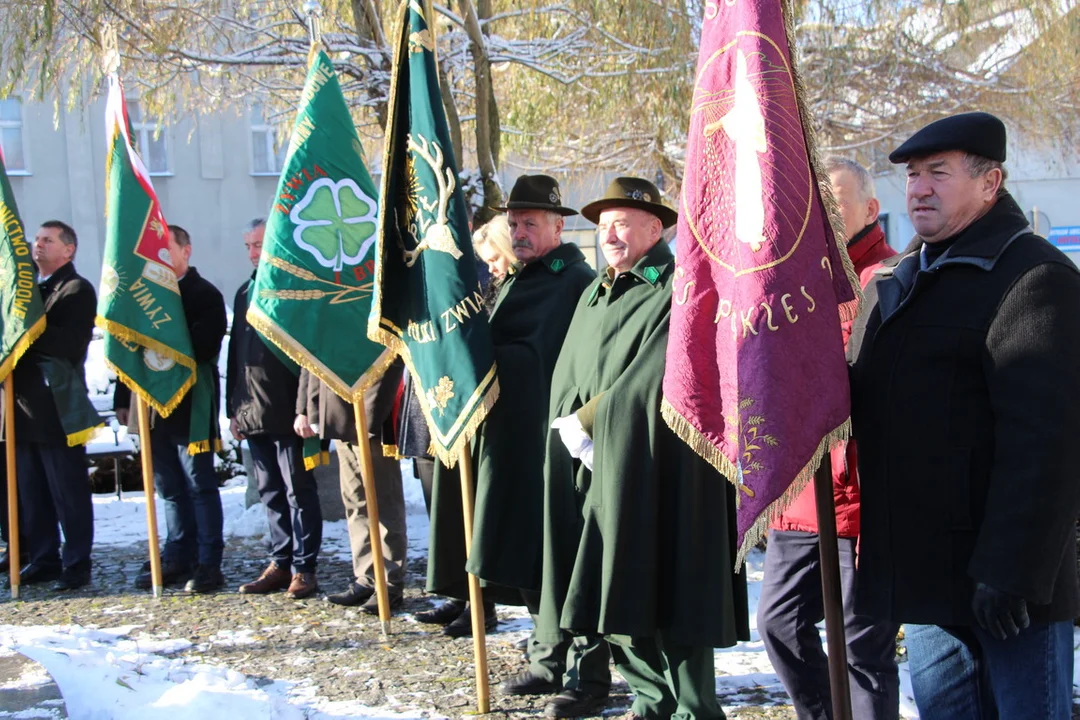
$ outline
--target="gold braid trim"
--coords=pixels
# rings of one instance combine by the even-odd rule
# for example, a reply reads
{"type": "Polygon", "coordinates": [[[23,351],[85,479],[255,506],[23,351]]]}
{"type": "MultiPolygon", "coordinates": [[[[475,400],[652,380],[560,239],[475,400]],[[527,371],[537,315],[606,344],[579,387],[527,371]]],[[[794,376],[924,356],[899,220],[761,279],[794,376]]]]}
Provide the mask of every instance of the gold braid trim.
{"type": "Polygon", "coordinates": [[[6,378],[8,374],[12,372],[17,363],[29,348],[32,343],[40,336],[45,329],[46,325],[46,317],[44,313],[33,325],[26,329],[22,336],[15,344],[8,356],[0,365],[0,381],[6,378]]]}
{"type": "MultiPolygon", "coordinates": [[[[832,449],[850,438],[852,429],[850,417],[839,426],[824,436],[806,464],[797,474],[783,494],[765,508],[744,535],[742,543],[738,550],[734,571],[739,572],[749,551],[758,543],[774,520],[787,509],[794,500],[801,494],[813,477],[824,458],[832,449]]],[[[712,465],[731,483],[738,474],[738,468],[664,397],[661,409],[662,415],[670,428],[700,456],[712,465]]]]}
{"type": "Polygon", "coordinates": [[[797,64],[795,55],[796,51],[794,17],[792,10],[792,0],[782,0],[781,4],[789,55],[792,83],[795,90],[796,101],[803,130],[808,158],[826,212],[827,220],[832,229],[832,238],[827,240],[835,245],[842,262],[845,274],[853,292],[854,299],[839,304],[839,314],[842,322],[854,320],[862,298],[861,284],[846,249],[845,235],[842,216],[828,183],[823,183],[820,179],[828,177],[823,168],[818,156],[816,133],[804,100],[806,92],[797,64]]]}
{"type": "MultiPolygon", "coordinates": [[[[454,468],[466,443],[470,442],[496,402],[501,392],[493,364],[465,405],[466,409],[473,408],[467,422],[459,432],[455,441],[449,446],[445,446],[436,432],[432,432],[431,454],[435,456],[448,468],[454,468]]],[[[427,401],[426,391],[416,369],[407,344],[398,336],[380,326],[373,330],[369,324],[369,338],[383,344],[403,359],[418,390],[415,394],[430,429],[437,428],[427,401]]]]}
{"type": "Polygon", "coordinates": [[[320,466],[329,464],[330,460],[328,451],[320,451],[319,453],[310,456],[306,456],[303,458],[305,470],[311,471],[320,466]]]}
{"type": "Polygon", "coordinates": [[[287,332],[267,316],[262,309],[254,305],[249,305],[246,317],[249,324],[278,347],[292,360],[322,381],[336,394],[349,403],[362,402],[365,391],[376,384],[393,363],[395,359],[392,353],[383,351],[351,387],[287,332]]]}
{"type": "Polygon", "coordinates": [[[206,452],[212,451],[216,453],[221,451],[223,446],[220,438],[212,438],[210,439],[189,443],[187,447],[187,453],[191,456],[206,452]]]}
{"type": "Polygon", "coordinates": [[[399,461],[405,459],[407,459],[399,453],[399,447],[395,444],[388,444],[384,443],[382,446],[383,457],[392,458],[399,461]]]}
{"type": "Polygon", "coordinates": [[[190,376],[167,402],[161,403],[116,365],[107,358],[105,360],[107,367],[117,374],[118,378],[133,392],[163,417],[167,417],[173,412],[196,381],[195,364],[193,359],[179,353],[158,341],[145,336],[118,323],[106,319],[101,316],[96,316],[95,323],[98,327],[123,340],[152,349],[175,360],[179,364],[192,370],[190,376]]]}
{"type": "Polygon", "coordinates": [[[95,425],[74,433],[68,434],[66,439],[68,447],[75,447],[81,445],[85,445],[96,433],[100,429],[104,427],[104,423],[99,423],[95,425]]]}

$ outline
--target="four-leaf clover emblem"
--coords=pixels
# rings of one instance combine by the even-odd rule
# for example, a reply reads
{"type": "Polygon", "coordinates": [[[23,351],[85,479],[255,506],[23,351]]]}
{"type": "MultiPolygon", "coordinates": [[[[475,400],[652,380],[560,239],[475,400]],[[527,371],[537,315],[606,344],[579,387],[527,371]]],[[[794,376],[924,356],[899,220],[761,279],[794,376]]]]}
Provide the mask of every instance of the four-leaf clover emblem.
{"type": "Polygon", "coordinates": [[[310,185],[305,195],[291,210],[290,219],[295,225],[293,239],[298,246],[310,253],[319,265],[340,272],[344,266],[358,265],[375,241],[377,202],[365,194],[352,179],[346,178],[336,182],[328,178],[321,178],[310,185]]]}

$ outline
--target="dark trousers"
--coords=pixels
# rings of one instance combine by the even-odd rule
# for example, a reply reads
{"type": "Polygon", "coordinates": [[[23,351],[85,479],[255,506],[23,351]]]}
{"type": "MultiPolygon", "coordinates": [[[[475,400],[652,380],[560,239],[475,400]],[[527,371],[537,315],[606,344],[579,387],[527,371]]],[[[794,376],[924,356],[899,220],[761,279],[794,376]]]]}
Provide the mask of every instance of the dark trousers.
{"type": "MultiPolygon", "coordinates": [[[[611,679],[609,662],[611,654],[608,644],[600,635],[575,635],[565,632],[561,632],[561,640],[557,643],[538,642],[534,628],[529,638],[527,652],[530,673],[535,676],[561,685],[565,689],[577,690],[599,697],[606,697],[610,691],[611,679]]],[[[535,628],[539,620],[540,592],[522,590],[521,595],[531,615],[535,628]]]]}
{"type": "Polygon", "coordinates": [[[291,566],[294,572],[315,572],[322,536],[322,514],[314,474],[304,466],[301,438],[295,435],[269,435],[247,436],[260,499],[266,510],[270,533],[272,561],[287,569],[291,566]]]}
{"type": "Polygon", "coordinates": [[[218,477],[214,469],[212,451],[190,455],[187,451],[187,443],[163,430],[155,429],[150,432],[155,485],[164,503],[167,529],[167,537],[162,555],[163,561],[190,566],[196,564],[217,567],[221,564],[223,548],[223,514],[219,491],[218,477]]]}
{"type": "MultiPolygon", "coordinates": [[[[824,618],[818,536],[814,533],[773,530],[769,535],[763,580],[758,608],[758,630],[774,669],[792,699],[799,720],[819,720],[832,718],[828,663],[816,625],[824,618]]],[[[856,582],[855,561],[855,539],[840,537],[838,543],[848,665],[853,717],[868,720],[894,720],[898,718],[899,684],[895,655],[895,641],[899,625],[856,614],[853,609],[856,582]]]]}
{"type": "Polygon", "coordinates": [[[414,475],[419,479],[421,483],[426,508],[429,518],[431,513],[431,507],[433,487],[434,460],[421,458],[415,458],[412,460],[414,475]]]}
{"type": "Polygon", "coordinates": [[[17,477],[20,514],[20,534],[25,540],[30,563],[54,566],[61,562],[64,568],[89,568],[93,536],[93,511],[85,447],[16,442],[17,477]],[[63,552],[61,557],[60,531],[62,527],[64,537],[63,552]]]}
{"type": "Polygon", "coordinates": [[[715,684],[714,651],[712,647],[683,645],[672,641],[661,631],[656,637],[636,639],[632,645],[611,644],[611,652],[616,666],[627,682],[635,697],[630,711],[647,720],[722,720],[726,717],[716,699],[715,684]]]}

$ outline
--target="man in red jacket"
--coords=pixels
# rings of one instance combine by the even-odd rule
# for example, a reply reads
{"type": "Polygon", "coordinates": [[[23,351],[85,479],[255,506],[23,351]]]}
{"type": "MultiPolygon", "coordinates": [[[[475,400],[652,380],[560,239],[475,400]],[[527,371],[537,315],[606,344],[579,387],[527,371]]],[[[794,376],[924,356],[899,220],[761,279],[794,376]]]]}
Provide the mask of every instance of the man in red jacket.
{"type": "MultiPolygon", "coordinates": [[[[799,720],[831,720],[832,712],[828,666],[816,625],[824,618],[814,483],[810,484],[773,524],[769,536],[763,584],[758,608],[758,630],[772,664],[792,699],[799,720]]],[[[833,451],[831,458],[853,717],[863,720],[895,720],[898,716],[898,678],[894,651],[898,626],[855,614],[853,607],[856,578],[856,551],[860,526],[858,479],[856,473],[854,442],[833,451]]],[[[852,160],[831,157],[825,165],[844,221],[848,252],[864,288],[880,262],[896,254],[889,246],[878,222],[879,202],[874,196],[873,180],[866,169],[852,160]]],[[[851,332],[851,322],[842,324],[845,347],[851,332]]]]}

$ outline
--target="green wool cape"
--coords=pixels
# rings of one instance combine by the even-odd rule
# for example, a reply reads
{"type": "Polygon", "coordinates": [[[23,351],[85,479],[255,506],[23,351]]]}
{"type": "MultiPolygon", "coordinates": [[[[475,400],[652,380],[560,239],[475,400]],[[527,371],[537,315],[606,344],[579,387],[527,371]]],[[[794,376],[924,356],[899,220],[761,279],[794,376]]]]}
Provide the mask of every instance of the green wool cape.
{"type": "MultiPolygon", "coordinates": [[[[472,453],[476,483],[472,557],[468,558],[468,570],[490,585],[539,590],[541,570],[543,470],[550,384],[557,358],[580,295],[596,276],[576,245],[564,244],[510,276],[501,289],[490,319],[501,396],[476,434],[472,453]]],[[[466,560],[459,473],[437,463],[434,477],[427,591],[452,597],[467,598],[466,560]]],[[[484,598],[512,604],[521,604],[520,592],[491,588],[484,598]]]]}
{"type": "Polygon", "coordinates": [[[557,642],[559,628],[578,633],[599,633],[624,644],[665,631],[671,639],[687,645],[725,647],[749,636],[745,573],[735,575],[735,505],[732,485],[672,432],[660,414],[675,261],[668,246],[660,241],[629,272],[596,280],[581,296],[552,380],[550,420],[576,413],[595,443],[593,472],[569,455],[556,429],[548,431],[545,476],[542,602],[537,637],[541,642],[557,642]]]}

